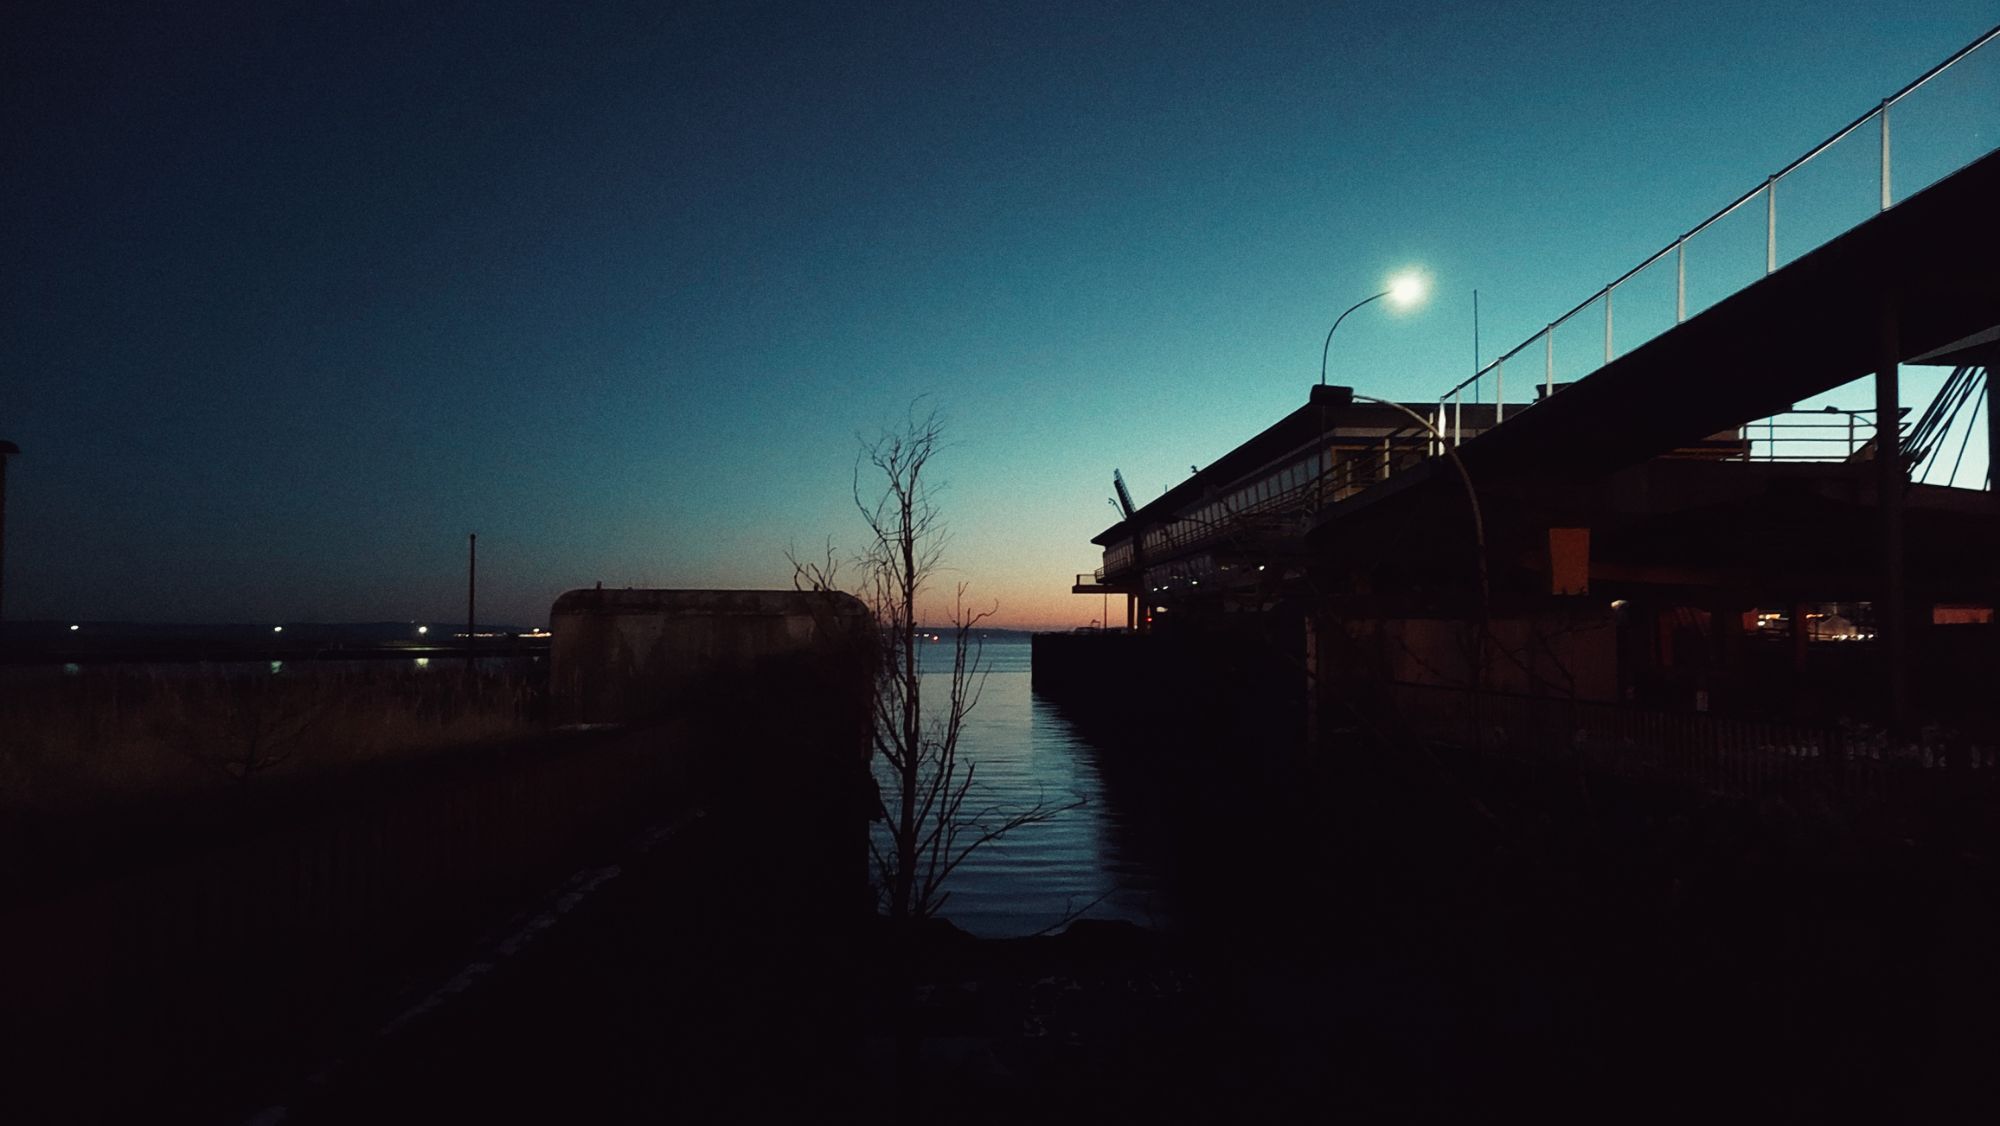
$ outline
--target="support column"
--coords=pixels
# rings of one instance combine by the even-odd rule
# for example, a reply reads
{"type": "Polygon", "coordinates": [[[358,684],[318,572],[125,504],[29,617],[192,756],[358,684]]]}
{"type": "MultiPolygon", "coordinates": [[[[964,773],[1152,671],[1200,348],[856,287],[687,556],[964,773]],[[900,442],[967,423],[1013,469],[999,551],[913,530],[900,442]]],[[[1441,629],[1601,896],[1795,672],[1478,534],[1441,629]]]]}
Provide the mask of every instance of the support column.
{"type": "Polygon", "coordinates": [[[1995,370],[2000,367],[2000,348],[1986,360],[1986,405],[1989,478],[1991,485],[1989,496],[1996,508],[2000,508],[2000,380],[1996,380],[1995,370]]]}
{"type": "Polygon", "coordinates": [[[1880,526],[1881,586],[1877,608],[1877,630],[1883,657],[1886,718],[1893,733],[1903,733],[1908,726],[1907,674],[1909,642],[1904,569],[1903,508],[1905,477],[1899,434],[1900,412],[1899,373],[1899,313],[1895,300],[1886,300],[1881,312],[1875,369],[1876,415],[1876,478],[1880,526]]]}

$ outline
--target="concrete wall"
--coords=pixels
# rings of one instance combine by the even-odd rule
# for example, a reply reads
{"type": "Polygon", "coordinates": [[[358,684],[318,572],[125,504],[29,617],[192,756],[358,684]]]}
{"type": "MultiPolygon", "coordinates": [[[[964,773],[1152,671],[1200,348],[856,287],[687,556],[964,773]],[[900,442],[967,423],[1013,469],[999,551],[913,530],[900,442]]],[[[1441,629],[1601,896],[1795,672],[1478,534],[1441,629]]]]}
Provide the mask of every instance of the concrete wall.
{"type": "MultiPolygon", "coordinates": [[[[1206,631],[1171,629],[1148,633],[1039,633],[1033,636],[1032,677],[1035,692],[1061,703],[1072,717],[1091,723],[1098,733],[1161,749],[1172,745],[1244,756],[1260,750],[1284,750],[1304,738],[1306,706],[1302,638],[1277,628],[1206,631]]],[[[1272,620],[1256,620],[1252,625],[1271,628],[1272,620]]]]}
{"type": "Polygon", "coordinates": [[[836,592],[622,589],[579,589],[560,595],[551,610],[551,683],[557,715],[566,722],[636,722],[664,715],[719,690],[734,690],[765,676],[867,676],[870,670],[864,648],[872,638],[868,610],[856,597],[836,592]]]}

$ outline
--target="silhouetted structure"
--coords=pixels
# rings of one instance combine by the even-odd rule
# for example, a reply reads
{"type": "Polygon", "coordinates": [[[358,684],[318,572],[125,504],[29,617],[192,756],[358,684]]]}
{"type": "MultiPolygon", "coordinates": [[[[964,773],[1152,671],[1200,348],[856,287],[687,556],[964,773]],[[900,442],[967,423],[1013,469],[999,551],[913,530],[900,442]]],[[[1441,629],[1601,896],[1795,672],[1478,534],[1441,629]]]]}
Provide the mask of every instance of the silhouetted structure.
{"type": "Polygon", "coordinates": [[[790,666],[806,663],[854,681],[850,698],[867,703],[866,686],[873,670],[853,647],[869,643],[872,619],[858,598],[839,592],[617,589],[576,589],[559,596],[551,611],[551,682],[556,714],[568,722],[603,723],[643,720],[701,698],[719,685],[787,675],[790,666]]]}
{"type": "MultiPolygon", "coordinates": [[[[1104,566],[1073,589],[1125,594],[1132,630],[1204,639],[1191,653],[1277,649],[1291,695],[1309,726],[1333,703],[1396,703],[1420,724],[1448,714],[1456,739],[1500,742],[1549,729],[1537,699],[1825,725],[1842,715],[1907,734],[1916,715],[1952,723],[1951,739],[1991,748],[1992,607],[2000,596],[2000,502],[1992,491],[1912,483],[1911,464],[1928,455],[2000,353],[2000,217],[2000,154],[1990,154],[1571,384],[1541,384],[1535,402],[1507,408],[1465,402],[1459,388],[1436,404],[1405,404],[1426,423],[1337,387],[1316,387],[1305,405],[1097,536],[1104,566]],[[1881,428],[1850,413],[1793,412],[1792,404],[1872,373],[1881,428]],[[1955,367],[1939,403],[1911,422],[1900,405],[1898,370],[1904,362],[1955,367]],[[1822,615],[1837,615],[1847,628],[1813,632],[1822,615]]],[[[2000,428],[1987,427],[1988,457],[2000,462],[2000,428]]],[[[1559,734],[1583,742],[1572,708],[1559,734]]]]}

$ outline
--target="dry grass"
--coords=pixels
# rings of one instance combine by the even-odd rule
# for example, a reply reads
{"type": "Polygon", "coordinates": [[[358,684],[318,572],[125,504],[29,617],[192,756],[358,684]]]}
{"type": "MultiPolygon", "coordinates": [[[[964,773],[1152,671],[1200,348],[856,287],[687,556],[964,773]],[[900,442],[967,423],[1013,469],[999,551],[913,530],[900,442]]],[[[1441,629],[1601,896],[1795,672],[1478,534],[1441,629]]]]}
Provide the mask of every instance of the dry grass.
{"type": "Polygon", "coordinates": [[[62,675],[21,670],[0,685],[0,816],[64,814],[223,788],[254,789],[274,778],[303,776],[519,734],[539,727],[545,712],[544,678],[531,672],[482,671],[470,680],[456,666],[424,669],[387,661],[320,666],[294,663],[278,673],[201,666],[167,669],[122,667],[88,668],[62,675]]]}

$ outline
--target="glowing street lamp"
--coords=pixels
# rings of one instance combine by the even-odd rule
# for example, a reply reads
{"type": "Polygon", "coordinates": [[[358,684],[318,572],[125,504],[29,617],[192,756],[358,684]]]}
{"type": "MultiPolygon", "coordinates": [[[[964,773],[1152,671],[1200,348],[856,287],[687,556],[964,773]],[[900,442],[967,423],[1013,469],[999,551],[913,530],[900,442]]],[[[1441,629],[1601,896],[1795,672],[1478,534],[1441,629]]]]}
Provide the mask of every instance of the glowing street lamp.
{"type": "Polygon", "coordinates": [[[1334,322],[1327,335],[1323,346],[1320,385],[1326,385],[1326,369],[1328,352],[1333,334],[1345,317],[1361,307],[1383,298],[1388,298],[1393,306],[1406,309],[1419,304],[1428,295],[1429,281],[1424,275],[1416,271],[1407,271],[1389,280],[1387,288],[1356,303],[1343,312],[1334,322]]]}

